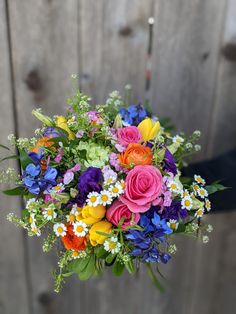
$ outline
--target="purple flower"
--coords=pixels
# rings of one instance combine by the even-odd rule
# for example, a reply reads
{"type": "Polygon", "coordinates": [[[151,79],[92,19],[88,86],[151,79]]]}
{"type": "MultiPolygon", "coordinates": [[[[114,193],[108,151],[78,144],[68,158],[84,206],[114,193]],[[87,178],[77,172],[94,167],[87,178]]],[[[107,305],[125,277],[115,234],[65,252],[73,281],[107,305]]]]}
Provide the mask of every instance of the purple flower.
{"type": "Polygon", "coordinates": [[[65,133],[64,135],[62,131],[61,133],[53,127],[49,127],[43,132],[43,136],[46,137],[53,137],[51,138],[59,137],[63,135],[64,137],[65,133]]]}
{"type": "Polygon", "coordinates": [[[131,125],[137,126],[148,114],[142,105],[138,104],[140,105],[131,105],[126,109],[127,108],[122,108],[119,110],[120,116],[121,114],[122,119],[126,124],[131,125]]]}
{"type": "Polygon", "coordinates": [[[59,163],[61,161],[63,154],[63,150],[64,149],[60,148],[58,149],[58,153],[54,160],[55,162],[59,163]]]}
{"type": "Polygon", "coordinates": [[[93,167],[89,167],[86,171],[81,174],[79,178],[77,188],[78,186],[79,193],[76,199],[76,203],[80,206],[83,206],[86,200],[88,194],[93,191],[97,192],[101,192],[102,187],[100,183],[103,179],[103,177],[102,172],[100,168],[93,167]]]}
{"type": "Polygon", "coordinates": [[[173,155],[172,155],[170,151],[166,148],[165,152],[164,161],[164,170],[168,170],[166,171],[173,173],[175,176],[177,173],[177,171],[176,162],[173,155]]]}
{"type": "Polygon", "coordinates": [[[187,211],[186,209],[182,209],[181,202],[177,200],[173,200],[170,206],[169,207],[165,207],[162,214],[162,217],[169,220],[169,219],[173,219],[179,221],[180,218],[183,219],[187,217],[188,215],[187,211]]]}

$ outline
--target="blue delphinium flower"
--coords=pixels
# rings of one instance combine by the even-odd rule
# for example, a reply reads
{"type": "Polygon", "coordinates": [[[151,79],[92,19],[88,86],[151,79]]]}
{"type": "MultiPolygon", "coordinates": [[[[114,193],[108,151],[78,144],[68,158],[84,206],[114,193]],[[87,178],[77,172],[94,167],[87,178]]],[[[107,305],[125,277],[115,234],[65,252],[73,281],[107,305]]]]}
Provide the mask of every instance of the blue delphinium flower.
{"type": "Polygon", "coordinates": [[[131,105],[127,108],[120,108],[119,112],[121,116],[123,121],[128,125],[130,125],[137,126],[143,119],[149,115],[147,111],[145,110],[143,106],[139,104],[140,105],[131,105]]]}
{"type": "Polygon", "coordinates": [[[172,234],[172,229],[167,226],[166,220],[161,218],[156,212],[153,212],[152,218],[148,217],[151,215],[142,214],[139,222],[139,226],[143,229],[142,230],[130,229],[126,237],[130,242],[133,246],[132,252],[130,254],[136,257],[140,257],[142,262],[157,262],[161,261],[165,264],[170,259],[170,255],[168,253],[160,251],[160,244],[165,242],[165,235],[172,234]]]}
{"type": "Polygon", "coordinates": [[[45,171],[41,170],[40,162],[43,157],[41,151],[39,154],[35,153],[29,153],[29,157],[31,158],[34,163],[32,163],[28,164],[23,173],[22,177],[22,181],[23,185],[27,188],[30,193],[37,195],[42,192],[49,189],[53,186],[57,184],[56,183],[55,179],[57,175],[57,171],[56,169],[49,166],[48,165],[45,171]]]}

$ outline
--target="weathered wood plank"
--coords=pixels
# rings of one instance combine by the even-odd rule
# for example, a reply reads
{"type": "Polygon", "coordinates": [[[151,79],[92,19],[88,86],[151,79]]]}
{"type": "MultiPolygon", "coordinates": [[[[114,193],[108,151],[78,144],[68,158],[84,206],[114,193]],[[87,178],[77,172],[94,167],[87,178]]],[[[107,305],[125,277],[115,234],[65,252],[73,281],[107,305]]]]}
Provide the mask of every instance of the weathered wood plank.
{"type": "Polygon", "coordinates": [[[154,68],[152,89],[153,91],[153,107],[160,116],[170,116],[178,129],[189,132],[199,128],[202,132],[201,144],[203,148],[198,157],[204,158],[206,155],[207,145],[209,138],[209,127],[210,119],[212,114],[218,63],[218,59],[221,29],[224,17],[224,11],[225,1],[219,1],[215,0],[203,1],[199,0],[193,1],[178,0],[174,1],[159,1],[156,7],[154,36],[155,40],[154,45],[154,53],[153,64],[154,68]]]}
{"type": "Polygon", "coordinates": [[[152,10],[152,1],[128,0],[130,1],[123,0],[117,1],[113,0],[105,1],[81,0],[80,21],[81,28],[80,45],[80,58],[82,66],[81,80],[81,84],[84,91],[92,95],[95,102],[103,102],[111,91],[115,89],[122,92],[126,84],[130,83],[134,88],[133,100],[138,101],[143,100],[144,94],[146,53],[148,36],[148,26],[147,22],[152,10]]]}
{"type": "MultiPolygon", "coordinates": [[[[27,262],[25,256],[25,249],[24,244],[23,231],[17,228],[6,220],[6,217],[9,212],[13,212],[18,215],[20,215],[21,204],[19,199],[6,197],[0,194],[0,208],[0,264],[0,313],[5,314],[11,314],[16,312],[20,314],[30,314],[27,278],[27,262]]],[[[0,53],[1,57],[0,68],[0,88],[1,92],[0,101],[1,112],[0,117],[0,142],[3,144],[7,144],[7,137],[9,133],[14,133],[14,121],[12,95],[11,74],[10,68],[9,47],[7,28],[6,8],[4,0],[0,0],[0,53]]],[[[13,167],[17,165],[13,162],[5,162],[3,166],[1,163],[1,168],[13,167]]],[[[7,152],[1,149],[0,156],[6,156],[7,152]]]]}
{"type": "MultiPolygon", "coordinates": [[[[64,1],[50,1],[42,0],[34,2],[27,0],[22,1],[9,1],[10,17],[10,24],[12,40],[13,54],[13,62],[16,92],[16,101],[19,129],[20,136],[32,136],[32,131],[37,125],[34,118],[30,117],[32,109],[38,106],[42,107],[45,112],[49,114],[59,114],[64,112],[66,96],[70,94],[71,89],[70,74],[78,72],[78,1],[74,0],[64,1]]],[[[53,293],[53,280],[51,271],[53,267],[57,266],[55,256],[52,254],[48,256],[42,252],[40,240],[31,237],[28,241],[31,282],[32,291],[33,313],[65,313],[69,308],[71,312],[75,312],[80,306],[80,299],[77,297],[79,290],[73,290],[73,280],[67,287],[59,297],[53,293]]]]}
{"type": "Polygon", "coordinates": [[[235,125],[236,115],[236,92],[235,88],[236,82],[236,2],[233,0],[228,0],[228,2],[225,20],[225,24],[223,28],[223,36],[221,54],[219,60],[219,64],[217,80],[217,89],[216,89],[214,106],[211,121],[211,142],[209,143],[208,152],[209,156],[222,153],[235,147],[236,143],[235,139],[236,137],[236,129],[235,125]]]}

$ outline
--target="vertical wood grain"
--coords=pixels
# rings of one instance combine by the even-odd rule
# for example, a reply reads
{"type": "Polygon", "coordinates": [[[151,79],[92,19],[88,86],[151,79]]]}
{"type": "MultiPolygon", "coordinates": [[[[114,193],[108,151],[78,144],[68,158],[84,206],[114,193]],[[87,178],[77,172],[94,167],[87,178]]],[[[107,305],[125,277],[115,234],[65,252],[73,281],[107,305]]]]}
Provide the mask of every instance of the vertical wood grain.
{"type": "MultiPolygon", "coordinates": [[[[70,75],[78,72],[78,1],[74,0],[65,1],[51,0],[43,0],[35,1],[26,0],[22,1],[9,1],[10,25],[12,44],[12,58],[15,83],[16,97],[16,103],[20,136],[32,136],[34,130],[38,124],[31,115],[32,108],[41,107],[46,114],[57,114],[64,113],[66,100],[71,91],[70,75]]],[[[53,286],[52,269],[57,266],[55,254],[43,254],[41,246],[41,241],[36,238],[29,238],[28,240],[31,283],[32,291],[33,314],[50,313],[65,313],[69,307],[72,312],[79,307],[80,303],[78,296],[80,292],[79,288],[78,281],[73,286],[73,279],[60,296],[53,293],[53,286]]]]}
{"type": "Polygon", "coordinates": [[[198,158],[205,158],[210,134],[209,125],[210,118],[212,114],[218,64],[218,59],[222,25],[224,17],[224,13],[225,1],[212,0],[204,1],[198,0],[192,1],[178,0],[174,1],[168,0],[161,0],[156,2],[155,24],[154,35],[155,41],[154,41],[153,80],[152,88],[153,92],[153,106],[156,112],[161,116],[170,116],[178,130],[182,130],[186,132],[191,132],[199,128],[202,132],[201,144],[203,149],[198,158]]]}
{"type": "Polygon", "coordinates": [[[94,102],[103,102],[112,90],[118,90],[123,92],[125,85],[129,83],[133,86],[133,100],[139,102],[143,100],[144,94],[146,53],[148,36],[148,18],[152,12],[152,0],[143,1],[137,0],[122,0],[118,1],[112,0],[105,1],[81,0],[80,22],[81,28],[80,46],[82,70],[81,77],[81,84],[84,91],[92,95],[94,102]]]}
{"type": "Polygon", "coordinates": [[[226,12],[225,22],[223,26],[222,46],[220,52],[221,54],[219,60],[217,82],[217,87],[215,93],[215,98],[212,116],[210,122],[211,127],[210,129],[211,141],[209,142],[208,153],[209,157],[215,154],[219,154],[236,147],[236,129],[235,125],[236,117],[236,88],[235,90],[236,82],[236,2],[233,0],[228,0],[226,12]]]}
{"type": "MultiPolygon", "coordinates": [[[[21,203],[19,198],[12,198],[0,195],[0,252],[0,313],[5,314],[13,314],[17,308],[19,314],[30,314],[29,296],[27,267],[27,261],[25,257],[25,249],[24,244],[23,231],[17,228],[5,219],[9,212],[13,212],[19,216],[21,209],[21,203]]],[[[1,110],[0,119],[0,143],[8,146],[7,137],[9,133],[14,133],[14,113],[13,106],[11,74],[10,57],[10,51],[8,37],[7,12],[6,3],[4,0],[0,0],[0,54],[1,58],[0,65],[0,106],[1,110]]],[[[15,167],[17,163],[11,162],[5,162],[0,164],[1,168],[15,167]]],[[[0,159],[8,155],[8,151],[1,149],[0,154],[0,159]]],[[[1,185],[1,189],[11,188],[5,185],[1,185]]]]}

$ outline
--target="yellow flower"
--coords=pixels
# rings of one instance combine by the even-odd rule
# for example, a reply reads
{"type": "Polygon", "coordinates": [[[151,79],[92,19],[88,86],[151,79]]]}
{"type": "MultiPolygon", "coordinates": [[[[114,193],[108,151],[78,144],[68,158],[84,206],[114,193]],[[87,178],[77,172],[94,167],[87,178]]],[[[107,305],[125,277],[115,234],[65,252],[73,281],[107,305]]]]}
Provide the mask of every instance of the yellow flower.
{"type": "Polygon", "coordinates": [[[100,221],[105,215],[106,210],[105,206],[99,205],[95,207],[89,206],[85,206],[82,208],[81,215],[81,220],[86,224],[91,225],[100,221]]]}
{"type": "Polygon", "coordinates": [[[103,244],[108,236],[99,234],[96,232],[101,232],[105,234],[107,234],[111,233],[112,228],[112,224],[106,221],[99,221],[92,226],[89,232],[89,236],[90,242],[92,245],[93,246],[95,246],[99,244],[103,244]]]}
{"type": "Polygon", "coordinates": [[[56,122],[56,126],[64,130],[68,133],[68,138],[71,140],[75,139],[75,134],[69,129],[66,118],[63,116],[58,116],[56,122]]]}
{"type": "Polygon", "coordinates": [[[156,136],[160,129],[160,122],[158,121],[154,123],[152,121],[150,118],[145,118],[138,126],[138,128],[142,136],[143,141],[146,142],[150,140],[154,139],[155,135],[156,136]]]}

